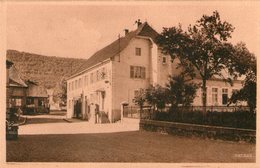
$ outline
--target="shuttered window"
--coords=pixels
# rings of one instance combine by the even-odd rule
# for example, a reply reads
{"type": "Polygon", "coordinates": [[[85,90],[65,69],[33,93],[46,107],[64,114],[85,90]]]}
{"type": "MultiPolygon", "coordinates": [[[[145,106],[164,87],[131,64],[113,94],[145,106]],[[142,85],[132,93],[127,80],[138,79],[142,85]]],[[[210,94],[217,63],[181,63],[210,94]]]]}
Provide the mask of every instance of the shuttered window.
{"type": "Polygon", "coordinates": [[[145,79],[145,75],[146,71],[145,73],[145,67],[137,66],[130,66],[130,78],[145,79]]]}

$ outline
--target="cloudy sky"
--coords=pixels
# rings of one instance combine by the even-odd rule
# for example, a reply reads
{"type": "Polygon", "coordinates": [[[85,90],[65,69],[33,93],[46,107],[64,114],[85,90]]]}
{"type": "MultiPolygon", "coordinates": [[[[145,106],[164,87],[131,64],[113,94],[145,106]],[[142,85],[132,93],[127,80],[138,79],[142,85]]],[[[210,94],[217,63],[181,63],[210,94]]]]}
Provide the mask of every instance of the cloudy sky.
{"type": "Polygon", "coordinates": [[[134,24],[135,20],[147,21],[156,31],[161,32],[162,27],[176,26],[180,22],[185,29],[189,24],[193,24],[204,14],[210,15],[214,10],[218,10],[222,19],[228,21],[236,28],[231,41],[234,43],[241,41],[245,42],[251,52],[256,52],[259,42],[257,31],[259,30],[259,14],[257,10],[257,5],[250,2],[233,2],[229,3],[219,2],[182,2],[177,1],[170,3],[169,2],[159,3],[146,2],[138,3],[134,2],[130,3],[82,3],[39,3],[23,3],[11,2],[7,4],[6,9],[7,49],[11,49],[45,55],[67,57],[88,58],[96,51],[100,49],[116,39],[119,34],[124,35],[123,29],[127,28],[133,30],[137,27],[134,24]]]}

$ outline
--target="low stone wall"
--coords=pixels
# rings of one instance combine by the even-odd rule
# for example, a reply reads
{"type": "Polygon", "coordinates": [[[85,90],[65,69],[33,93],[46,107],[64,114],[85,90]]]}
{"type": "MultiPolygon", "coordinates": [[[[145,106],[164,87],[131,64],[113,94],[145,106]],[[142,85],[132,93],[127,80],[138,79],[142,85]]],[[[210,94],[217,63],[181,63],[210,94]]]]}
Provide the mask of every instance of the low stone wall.
{"type": "Polygon", "coordinates": [[[200,125],[183,123],[169,122],[162,121],[146,120],[141,120],[140,123],[140,130],[151,131],[165,133],[174,135],[189,136],[196,136],[211,139],[218,139],[234,141],[243,141],[251,143],[255,143],[256,141],[256,132],[255,130],[247,129],[243,129],[224,127],[214,126],[200,125]]]}

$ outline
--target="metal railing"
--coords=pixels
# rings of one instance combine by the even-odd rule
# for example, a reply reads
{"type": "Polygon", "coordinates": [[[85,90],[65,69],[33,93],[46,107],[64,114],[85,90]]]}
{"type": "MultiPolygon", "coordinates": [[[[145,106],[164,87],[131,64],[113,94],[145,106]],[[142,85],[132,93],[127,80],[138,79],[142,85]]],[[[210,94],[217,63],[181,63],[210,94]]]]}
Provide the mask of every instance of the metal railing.
{"type": "MultiPolygon", "coordinates": [[[[142,113],[140,107],[136,106],[124,106],[123,112],[123,116],[129,118],[153,118],[152,114],[153,115],[156,112],[181,112],[185,113],[194,112],[203,112],[204,108],[203,106],[184,106],[174,107],[172,108],[168,106],[163,109],[153,109],[152,106],[144,106],[142,110],[142,113]]],[[[248,106],[206,106],[206,112],[231,112],[244,111],[248,111],[250,110],[248,106]]]]}

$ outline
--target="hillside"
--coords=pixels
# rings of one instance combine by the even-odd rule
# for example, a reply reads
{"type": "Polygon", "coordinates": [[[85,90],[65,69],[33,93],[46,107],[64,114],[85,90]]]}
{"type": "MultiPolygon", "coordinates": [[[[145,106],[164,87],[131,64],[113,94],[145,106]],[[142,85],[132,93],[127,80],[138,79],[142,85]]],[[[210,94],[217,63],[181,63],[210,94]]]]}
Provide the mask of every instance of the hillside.
{"type": "Polygon", "coordinates": [[[86,59],[67,58],[51,56],[46,56],[29,53],[25,52],[21,52],[14,50],[7,50],[7,59],[13,62],[15,66],[19,71],[21,76],[24,80],[30,80],[34,81],[47,88],[52,88],[57,87],[62,80],[63,79],[70,76],[72,74],[79,70],[79,69],[86,61],[86,59]]]}

